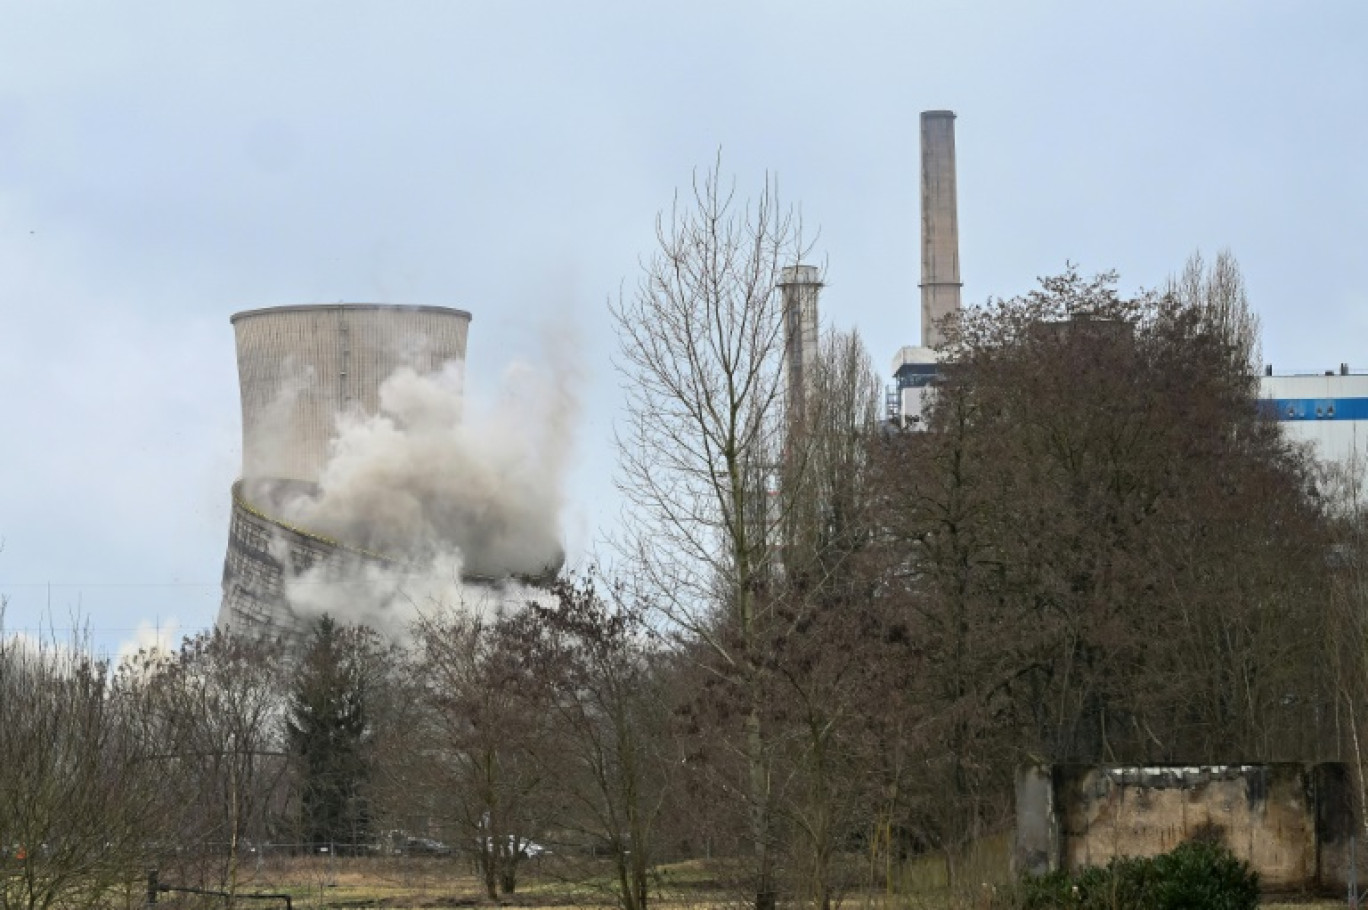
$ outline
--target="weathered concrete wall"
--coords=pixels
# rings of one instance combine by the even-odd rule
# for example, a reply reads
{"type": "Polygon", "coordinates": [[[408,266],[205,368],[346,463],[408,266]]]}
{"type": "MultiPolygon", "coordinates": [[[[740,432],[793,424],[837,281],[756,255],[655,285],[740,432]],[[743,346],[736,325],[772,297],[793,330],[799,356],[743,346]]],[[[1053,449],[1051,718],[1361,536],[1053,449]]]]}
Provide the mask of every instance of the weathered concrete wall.
{"type": "Polygon", "coordinates": [[[229,540],[222,583],[223,596],[217,621],[218,627],[235,634],[292,645],[304,643],[317,617],[301,617],[291,608],[285,589],[287,580],[322,564],[334,566],[340,574],[363,575],[365,566],[390,567],[397,565],[392,559],[352,547],[279,521],[248,500],[242,480],[233,485],[229,540]]]}
{"type": "Polygon", "coordinates": [[[243,480],[235,484],[218,627],[237,633],[296,644],[307,634],[312,618],[297,616],[285,591],[286,584],[318,564],[340,575],[376,567],[393,568],[399,564],[388,555],[367,552],[281,521],[272,490],[312,491],[324,466],[342,414],[377,414],[382,383],[403,366],[422,373],[459,368],[464,361],[470,313],[443,307],[339,303],[280,307],[243,311],[230,317],[236,334],[243,431],[243,480]]]}
{"type": "Polygon", "coordinates": [[[1035,873],[1105,864],[1116,856],[1156,856],[1192,839],[1218,839],[1255,869],[1268,890],[1322,890],[1343,888],[1348,864],[1348,841],[1354,826],[1348,775],[1343,765],[1268,764],[1207,766],[1062,766],[1022,768],[1017,777],[1017,834],[1013,860],[1018,871],[1035,873]]]}
{"type": "Polygon", "coordinates": [[[1058,870],[1061,859],[1061,844],[1052,768],[1048,766],[1031,765],[1020,768],[1017,773],[1015,790],[1016,808],[1016,826],[1013,865],[1017,873],[1039,875],[1058,870]]]}

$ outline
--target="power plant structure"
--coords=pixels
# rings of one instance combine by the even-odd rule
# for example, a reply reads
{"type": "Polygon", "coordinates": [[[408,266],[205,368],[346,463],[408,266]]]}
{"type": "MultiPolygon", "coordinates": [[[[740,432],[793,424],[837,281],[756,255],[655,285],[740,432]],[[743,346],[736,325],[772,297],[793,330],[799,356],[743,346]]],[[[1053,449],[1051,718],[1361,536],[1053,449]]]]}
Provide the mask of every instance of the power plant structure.
{"type": "MultiPolygon", "coordinates": [[[[471,313],[447,307],[338,302],[245,310],[233,315],[242,410],[242,470],[231,490],[231,514],[217,625],[223,630],[265,640],[300,642],[318,613],[296,597],[300,584],[345,584],[374,575],[405,575],[416,555],[366,533],[367,514],[349,528],[315,526],[290,506],[318,495],[343,422],[376,415],[382,410],[381,389],[386,380],[405,367],[421,375],[463,373],[471,313]]],[[[961,308],[954,112],[934,109],[920,114],[921,298],[921,344],[900,347],[893,359],[885,410],[891,426],[922,429],[940,370],[941,321],[961,308]]],[[[1289,437],[1307,443],[1322,460],[1358,465],[1368,456],[1368,376],[1341,365],[1334,371],[1275,374],[1270,365],[1259,383],[1260,406],[1283,425],[1289,437]]],[[[823,285],[819,268],[799,263],[782,268],[777,285],[781,295],[785,448],[792,451],[810,421],[820,337],[819,298],[823,285]]],[[[509,559],[461,561],[459,584],[496,593],[509,578],[539,586],[559,569],[560,556],[547,563],[545,545],[531,564],[512,569],[509,559]]],[[[762,514],[766,530],[784,523],[777,496],[762,514]]],[[[514,551],[523,552],[526,535],[513,533],[514,551]]],[[[551,530],[551,549],[558,547],[558,531],[551,530]]]]}
{"type": "Polygon", "coordinates": [[[939,321],[960,309],[962,284],[960,278],[954,121],[955,113],[947,110],[923,111],[920,116],[921,178],[921,331],[923,348],[934,348],[943,341],[939,321]]]}
{"type": "Polygon", "coordinates": [[[1288,438],[1309,444],[1316,455],[1323,460],[1361,468],[1368,453],[1368,375],[1351,372],[1347,363],[1341,363],[1338,368],[1321,372],[1275,373],[1271,365],[1267,366],[1259,387],[1260,404],[1268,415],[1281,423],[1288,438]]]}
{"type": "Polygon", "coordinates": [[[956,115],[950,110],[931,110],[920,114],[921,193],[921,344],[916,346],[904,346],[895,355],[892,365],[894,384],[887,401],[887,415],[890,421],[904,427],[921,427],[938,368],[937,346],[944,341],[939,324],[945,317],[960,310],[962,287],[960,275],[954,121],[956,115]]]}
{"type": "MultiPolygon", "coordinates": [[[[379,572],[402,572],[413,554],[368,550],[366,542],[304,526],[290,516],[289,504],[316,494],[342,419],[363,419],[379,412],[382,383],[404,367],[421,374],[463,370],[471,313],[447,307],[343,303],[254,309],[233,314],[242,409],[243,460],[241,477],[232,486],[231,516],[217,625],[223,630],[260,639],[298,642],[316,616],[301,612],[290,590],[307,573],[339,583],[379,572]]],[[[464,581],[489,584],[494,580],[471,574],[464,581]]]]}
{"type": "Polygon", "coordinates": [[[783,360],[786,418],[789,435],[800,433],[807,420],[815,369],[819,356],[819,296],[822,285],[819,268],[809,265],[798,264],[782,268],[779,284],[783,311],[783,360]]]}

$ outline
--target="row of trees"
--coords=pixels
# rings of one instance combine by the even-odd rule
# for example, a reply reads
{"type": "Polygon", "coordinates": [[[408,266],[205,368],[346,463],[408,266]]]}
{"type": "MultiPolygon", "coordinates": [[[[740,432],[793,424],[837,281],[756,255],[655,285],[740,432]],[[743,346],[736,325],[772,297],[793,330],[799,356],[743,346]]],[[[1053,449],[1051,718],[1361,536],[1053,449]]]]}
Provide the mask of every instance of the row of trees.
{"type": "Polygon", "coordinates": [[[1358,502],[1331,498],[1326,468],[1287,441],[1257,406],[1258,328],[1233,259],[1194,260],[1161,291],[1122,296],[1112,273],[1088,278],[1072,267],[1029,293],[954,315],[945,325],[941,375],[925,432],[890,431],[877,417],[877,386],[858,337],[829,331],[807,403],[781,401],[782,312],[773,289],[779,269],[805,254],[797,226],[768,188],[752,202],[740,202],[713,171],[658,225],[659,247],[635,294],[614,304],[631,415],[622,437],[622,488],[631,504],[622,573],[684,664],[674,710],[694,719],[700,744],[689,785],[704,788],[748,843],[728,868],[762,910],[782,894],[827,907],[852,880],[876,880],[879,864],[911,851],[942,850],[951,866],[969,843],[1010,826],[1013,770],[1023,762],[1202,762],[1341,759],[1358,756],[1364,649],[1358,502]],[[784,417],[802,406],[800,426],[784,417]]]}
{"type": "Polygon", "coordinates": [[[520,863],[549,846],[569,861],[582,857],[597,875],[606,857],[615,889],[633,908],[646,906],[654,865],[650,832],[661,812],[669,737],[668,701],[641,616],[611,607],[589,580],[563,582],[508,614],[486,615],[454,605],[434,606],[405,648],[323,616],[302,654],[218,633],[190,637],[177,652],[149,651],[115,667],[90,657],[86,649],[0,638],[0,908],[105,906],[119,893],[128,904],[139,901],[144,870],[158,867],[167,881],[239,892],[244,859],[268,848],[367,856],[435,849],[475,860],[491,900],[516,890],[520,863]]]}
{"type": "Polygon", "coordinates": [[[68,905],[76,883],[114,889],[155,854],[192,880],[236,889],[246,843],[277,839],[368,852],[394,831],[441,839],[476,862],[491,900],[514,890],[527,856],[549,846],[561,872],[608,889],[625,910],[641,910],[671,886],[663,865],[687,858],[756,910],[787,900],[830,909],[850,887],[893,887],[899,862],[922,853],[943,854],[952,875],[969,845],[1010,827],[1013,771],[1023,762],[1207,762],[1360,759],[1368,681],[1363,504],[1351,471],[1335,477],[1285,440],[1255,405],[1257,329],[1232,259],[1192,263],[1161,292],[1121,296],[1112,274],[1088,278],[1071,268],[1024,296],[988,303],[946,323],[941,376],[924,432],[903,432],[881,421],[879,383],[858,335],[827,331],[802,404],[782,400],[780,270],[804,255],[800,227],[772,190],[742,201],[711,171],[658,226],[659,247],[635,292],[613,303],[631,417],[621,426],[622,488],[631,506],[611,576],[570,576],[503,613],[432,603],[403,647],[324,620],[302,656],[210,635],[110,671],[82,657],[0,643],[0,846],[29,845],[5,858],[5,907],[68,905]]]}

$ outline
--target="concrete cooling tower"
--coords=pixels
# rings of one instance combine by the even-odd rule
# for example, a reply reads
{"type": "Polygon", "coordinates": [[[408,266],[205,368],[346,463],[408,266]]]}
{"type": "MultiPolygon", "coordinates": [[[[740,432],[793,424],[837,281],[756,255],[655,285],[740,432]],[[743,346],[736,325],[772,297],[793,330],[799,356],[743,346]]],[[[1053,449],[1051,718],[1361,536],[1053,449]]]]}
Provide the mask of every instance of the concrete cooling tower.
{"type": "Polygon", "coordinates": [[[289,590],[304,575],[340,580],[403,570],[410,554],[376,551],[288,519],[286,505],[293,498],[315,493],[343,416],[362,419],[379,411],[381,383],[404,367],[422,375],[463,369],[470,313],[443,307],[358,304],[288,306],[244,311],[231,317],[236,336],[243,433],[243,474],[232,488],[232,510],[218,624],[224,630],[259,638],[296,641],[306,632],[314,615],[302,615],[289,590]]]}
{"type": "Polygon", "coordinates": [[[242,312],[230,317],[236,334],[243,426],[243,479],[284,479],[314,482],[326,461],[329,442],[335,434],[338,415],[354,411],[371,414],[377,411],[379,385],[398,368],[408,366],[423,374],[440,369],[448,362],[464,363],[470,313],[441,307],[405,307],[362,304],[283,306],[242,312]]]}

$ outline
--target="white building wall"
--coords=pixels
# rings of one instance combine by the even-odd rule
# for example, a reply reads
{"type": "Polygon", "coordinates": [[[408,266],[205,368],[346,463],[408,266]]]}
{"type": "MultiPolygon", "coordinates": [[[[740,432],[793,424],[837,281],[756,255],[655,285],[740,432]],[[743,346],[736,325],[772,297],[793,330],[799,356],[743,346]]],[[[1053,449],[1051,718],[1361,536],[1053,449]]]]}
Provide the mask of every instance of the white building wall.
{"type": "Polygon", "coordinates": [[[1368,452],[1368,375],[1336,373],[1330,375],[1316,374],[1265,376],[1260,381],[1260,399],[1266,402],[1290,438],[1311,444],[1320,458],[1342,462],[1363,458],[1368,452]]]}
{"type": "Polygon", "coordinates": [[[889,418],[905,428],[914,429],[924,429],[926,416],[935,393],[934,387],[938,372],[939,356],[936,351],[925,347],[905,346],[893,357],[892,370],[895,384],[892,391],[895,397],[890,408],[889,418]]]}

